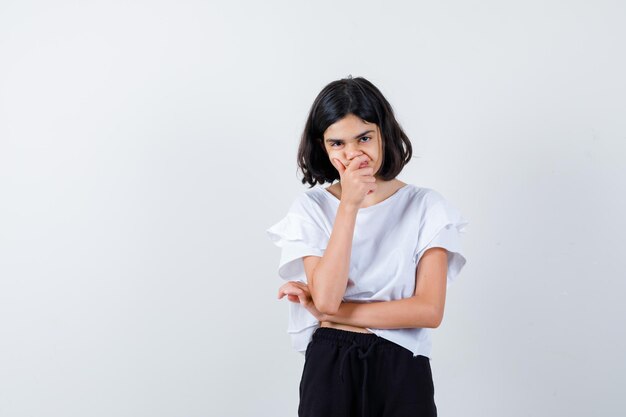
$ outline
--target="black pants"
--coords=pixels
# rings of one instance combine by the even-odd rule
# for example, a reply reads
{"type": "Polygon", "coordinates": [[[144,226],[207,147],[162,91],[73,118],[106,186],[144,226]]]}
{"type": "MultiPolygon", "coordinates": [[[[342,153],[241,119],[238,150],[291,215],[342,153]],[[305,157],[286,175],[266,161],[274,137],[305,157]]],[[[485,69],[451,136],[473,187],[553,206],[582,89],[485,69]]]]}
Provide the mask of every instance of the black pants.
{"type": "Polygon", "coordinates": [[[414,357],[409,350],[374,334],[353,332],[320,326],[314,333],[305,353],[305,361],[299,390],[300,400],[298,411],[298,417],[437,417],[437,411],[434,399],[434,389],[429,358],[421,355],[414,357]]]}

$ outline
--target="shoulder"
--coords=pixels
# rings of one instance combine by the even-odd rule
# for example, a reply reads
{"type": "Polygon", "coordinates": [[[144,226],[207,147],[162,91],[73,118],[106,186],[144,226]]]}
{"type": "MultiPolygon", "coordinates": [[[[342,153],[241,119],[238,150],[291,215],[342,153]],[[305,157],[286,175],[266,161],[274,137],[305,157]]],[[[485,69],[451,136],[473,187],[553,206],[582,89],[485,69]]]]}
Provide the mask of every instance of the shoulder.
{"type": "Polygon", "coordinates": [[[421,221],[421,225],[432,225],[439,227],[454,224],[459,231],[464,231],[464,227],[468,224],[467,220],[462,214],[458,207],[442,194],[438,191],[430,188],[424,188],[422,194],[420,205],[421,221]]]}
{"type": "Polygon", "coordinates": [[[300,192],[293,200],[289,209],[289,212],[303,217],[317,219],[323,212],[323,206],[325,202],[324,190],[318,187],[314,187],[300,192]]]}
{"type": "Polygon", "coordinates": [[[410,201],[419,209],[426,209],[437,205],[446,203],[446,199],[441,193],[434,189],[426,187],[422,187],[412,184],[408,184],[410,197],[410,201]]]}
{"type": "Polygon", "coordinates": [[[414,186],[415,190],[413,191],[411,203],[414,211],[420,218],[422,225],[426,222],[445,223],[455,222],[462,223],[466,222],[458,208],[447,198],[440,192],[434,189],[425,187],[418,187],[414,186]]]}

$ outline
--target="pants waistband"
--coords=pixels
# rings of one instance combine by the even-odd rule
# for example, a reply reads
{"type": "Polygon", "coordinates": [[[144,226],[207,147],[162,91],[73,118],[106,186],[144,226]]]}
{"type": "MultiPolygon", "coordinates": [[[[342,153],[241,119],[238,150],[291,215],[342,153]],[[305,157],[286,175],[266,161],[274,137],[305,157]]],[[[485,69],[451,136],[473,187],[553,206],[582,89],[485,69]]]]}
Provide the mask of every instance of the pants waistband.
{"type": "Polygon", "coordinates": [[[373,333],[362,333],[327,327],[318,327],[312,335],[312,340],[327,340],[337,342],[344,342],[348,344],[356,343],[358,345],[366,347],[375,343],[379,345],[394,345],[396,344],[373,333]]]}

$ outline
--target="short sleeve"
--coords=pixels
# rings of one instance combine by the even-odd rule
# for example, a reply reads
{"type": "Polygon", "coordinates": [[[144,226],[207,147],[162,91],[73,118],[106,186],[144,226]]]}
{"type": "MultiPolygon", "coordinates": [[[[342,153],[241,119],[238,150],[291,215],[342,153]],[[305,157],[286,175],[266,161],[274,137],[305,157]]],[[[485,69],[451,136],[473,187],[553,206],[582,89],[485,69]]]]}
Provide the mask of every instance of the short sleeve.
{"type": "Polygon", "coordinates": [[[307,282],[302,257],[310,255],[318,256],[322,256],[328,243],[329,237],[319,225],[315,223],[314,219],[307,218],[305,213],[301,213],[297,212],[297,206],[294,205],[284,218],[266,230],[267,235],[274,244],[281,248],[281,255],[278,270],[278,275],[287,281],[296,280],[307,282]]]}
{"type": "MultiPolygon", "coordinates": [[[[272,242],[281,249],[281,254],[278,269],[278,274],[283,280],[307,282],[304,266],[303,257],[311,255],[318,256],[323,256],[330,236],[320,224],[322,220],[316,216],[317,210],[307,203],[303,196],[293,203],[285,217],[267,229],[266,233],[272,242]]],[[[298,303],[289,302],[289,321],[287,329],[294,349],[304,354],[315,330],[321,323],[305,308],[298,303]]]]}
{"type": "Polygon", "coordinates": [[[449,285],[456,281],[458,276],[466,263],[461,240],[462,235],[466,233],[466,227],[469,223],[461,214],[458,209],[451,204],[437,192],[432,191],[426,203],[418,235],[418,240],[413,259],[415,265],[418,265],[419,261],[426,250],[433,247],[441,247],[447,249],[448,253],[448,264],[447,281],[449,285]]]}

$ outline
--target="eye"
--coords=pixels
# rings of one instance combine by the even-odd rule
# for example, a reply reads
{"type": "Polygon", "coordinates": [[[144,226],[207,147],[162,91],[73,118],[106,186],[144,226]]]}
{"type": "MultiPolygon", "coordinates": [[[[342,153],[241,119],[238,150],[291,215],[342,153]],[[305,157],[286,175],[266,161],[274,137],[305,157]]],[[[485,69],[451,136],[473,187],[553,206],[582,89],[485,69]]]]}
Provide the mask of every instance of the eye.
{"type": "MultiPolygon", "coordinates": [[[[334,145],[341,145],[342,143],[343,142],[335,141],[330,143],[330,147],[337,147],[334,145]]],[[[361,137],[360,136],[359,140],[366,139],[368,140],[364,143],[371,141],[371,137],[365,136],[361,137]]]]}

